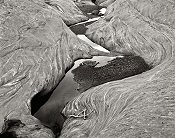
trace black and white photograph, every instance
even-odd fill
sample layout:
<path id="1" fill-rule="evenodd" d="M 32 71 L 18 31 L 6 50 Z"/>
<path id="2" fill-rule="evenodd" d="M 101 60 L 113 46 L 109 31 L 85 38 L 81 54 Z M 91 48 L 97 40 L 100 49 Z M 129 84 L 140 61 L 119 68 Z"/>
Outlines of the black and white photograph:
<path id="1" fill-rule="evenodd" d="M 175 138 L 175 0 L 0 0 L 0 138 Z"/>

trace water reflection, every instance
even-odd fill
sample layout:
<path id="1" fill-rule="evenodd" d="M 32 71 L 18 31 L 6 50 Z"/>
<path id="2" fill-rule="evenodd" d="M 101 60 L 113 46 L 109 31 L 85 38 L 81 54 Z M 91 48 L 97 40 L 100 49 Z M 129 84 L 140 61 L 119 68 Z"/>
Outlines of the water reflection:
<path id="1" fill-rule="evenodd" d="M 68 71 L 63 79 L 59 84 L 52 94 L 48 101 L 36 112 L 34 116 L 39 119 L 42 123 L 50 128 L 55 132 L 59 132 L 61 129 L 64 122 L 64 119 L 62 115 L 61 116 L 61 112 L 66 104 L 68 102 L 81 93 L 77 90 L 78 86 L 78 83 L 75 82 L 73 78 L 74 78 L 74 75 L 70 72 L 74 69 L 78 67 L 81 62 L 88 60 L 95 61 L 99 62 L 98 67 L 101 66 L 103 66 L 107 64 L 107 62 L 115 58 L 115 57 L 97 56 L 96 56 L 91 59 L 83 59 L 77 60 L 71 70 Z"/>
<path id="2" fill-rule="evenodd" d="M 54 91 L 49 100 L 57 100 L 58 96 L 62 96 L 61 100 L 62 99 L 64 101 L 68 101 L 80 93 L 76 90 L 78 86 L 76 82 L 75 82 L 73 78 L 74 76 L 71 71 L 79 66 L 79 64 L 83 62 L 84 61 L 90 60 L 92 61 L 96 61 L 100 63 L 96 65 L 98 66 L 97 67 L 103 66 L 107 64 L 107 62 L 115 58 L 115 57 L 98 56 L 96 56 L 91 59 L 82 59 L 75 62 L 75 64 L 72 69 L 68 71 L 63 79 Z"/>
<path id="3" fill-rule="evenodd" d="M 98 67 L 100 66 L 104 66 L 109 61 L 115 58 L 115 57 L 96 56 L 94 58 L 90 59 L 82 59 L 75 62 L 75 64 L 72 69 L 68 71 L 63 79 L 54 91 L 50 98 L 48 102 L 52 101 L 53 102 L 58 102 L 58 100 L 61 101 L 61 104 L 64 104 L 72 99 L 76 96 L 80 94 L 77 90 L 78 86 L 78 85 L 74 80 L 74 75 L 72 74 L 72 70 L 78 67 L 80 63 L 82 63 L 84 61 L 89 60 L 94 61 L 94 60 L 98 62 L 99 62 Z"/>

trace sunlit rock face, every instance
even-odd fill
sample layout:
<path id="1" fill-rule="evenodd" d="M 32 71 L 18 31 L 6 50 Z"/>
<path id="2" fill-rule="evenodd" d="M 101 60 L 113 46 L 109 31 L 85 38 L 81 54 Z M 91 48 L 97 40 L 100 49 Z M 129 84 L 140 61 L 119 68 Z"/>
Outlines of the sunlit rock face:
<path id="1" fill-rule="evenodd" d="M 149 64 L 153 64 L 155 66 L 159 64 L 166 58 L 169 51 L 164 50 L 171 46 L 171 42 L 168 38 L 164 33 L 166 33 L 172 36 L 172 31 L 170 28 L 174 28 L 174 14 L 173 4 L 167 1 L 162 0 L 150 2 L 141 1 L 137 1 L 117 0 L 107 8 L 105 17 L 100 19 L 96 22 L 92 24 L 87 28 L 89 28 L 86 33 L 86 36 L 98 44 L 99 44 L 111 51 L 115 51 L 123 53 L 133 54 L 138 55 L 144 58 Z"/>
<path id="2" fill-rule="evenodd" d="M 117 0 L 108 6 L 105 17 L 100 19 L 96 22 L 89 26 L 86 35 L 93 41 L 112 51 L 120 52 L 126 54 L 130 54 L 137 55 L 143 58 L 148 64 L 154 66 L 151 70 L 135 76 L 116 81 L 106 83 L 89 89 L 73 100 L 64 108 L 63 113 L 68 118 L 64 125 L 62 132 L 61 138 L 75 138 L 79 137 L 88 138 L 127 138 L 150 137 L 161 138 L 165 137 L 170 138 L 175 138 L 175 57 L 174 51 L 175 45 L 174 14 L 174 2 L 167 0 L 154 0 L 150 1 L 138 0 Z"/>
<path id="3" fill-rule="evenodd" d="M 42 126 L 37 119 L 30 115 L 30 101 L 35 94 L 41 91 L 45 94 L 51 91 L 58 83 L 65 74 L 65 70 L 71 67 L 73 63 L 73 61 L 79 58 L 89 58 L 93 55 L 99 54 L 98 51 L 93 49 L 89 45 L 77 38 L 75 34 L 71 32 L 62 20 L 56 9 L 50 7 L 41 1 L 21 0 L 5 0 L 0 2 L 0 50 L 0 121 L 0 132 L 10 131 L 9 134 L 14 133 L 18 136 L 22 137 L 39 138 L 45 138 L 54 137 L 51 131 Z"/>

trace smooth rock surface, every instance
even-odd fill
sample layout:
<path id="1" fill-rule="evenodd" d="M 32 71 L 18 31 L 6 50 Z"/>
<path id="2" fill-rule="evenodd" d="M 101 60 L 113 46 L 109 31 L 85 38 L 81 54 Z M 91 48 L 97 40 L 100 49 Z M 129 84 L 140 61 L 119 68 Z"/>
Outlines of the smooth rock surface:
<path id="1" fill-rule="evenodd" d="M 63 113 L 68 118 L 64 125 L 62 132 L 61 138 L 107 138 L 146 138 L 150 137 L 159 138 L 175 138 L 175 54 L 175 32 L 174 28 L 175 24 L 174 19 L 175 14 L 174 9 L 175 1 L 165 0 L 154 0 L 150 1 L 140 0 L 117 0 L 108 6 L 105 16 L 89 26 L 89 29 L 86 34 L 91 40 L 101 45 L 111 51 L 113 51 L 141 56 L 148 64 L 153 66 L 153 69 L 138 75 L 117 81 L 109 82 L 99 86 L 89 89 L 73 100 L 64 108 Z"/>
<path id="2" fill-rule="evenodd" d="M 6 135 L 16 135 L 20 137 L 40 138 L 49 138 L 54 136 L 51 130 L 41 125 L 39 121 L 31 115 L 31 107 L 30 102 L 33 96 L 42 90 L 43 95 L 52 91 L 63 77 L 65 73 L 72 65 L 75 60 L 81 58 L 90 58 L 94 55 L 99 55 L 103 53 L 98 51 L 79 39 L 66 25 L 62 20 L 56 9 L 50 8 L 47 4 L 42 1 L 36 0 L 5 0 L 0 2 L 0 66 L 0 130 L 3 134 L 0 134 L 0 138 L 6 131 Z M 13 123 L 14 121 L 20 122 L 22 123 Z"/>

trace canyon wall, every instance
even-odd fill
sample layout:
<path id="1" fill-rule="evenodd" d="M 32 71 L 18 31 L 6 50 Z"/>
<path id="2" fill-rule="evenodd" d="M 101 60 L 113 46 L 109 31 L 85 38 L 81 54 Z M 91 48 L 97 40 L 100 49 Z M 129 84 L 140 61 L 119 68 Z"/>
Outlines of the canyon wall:
<path id="1" fill-rule="evenodd" d="M 99 20 L 88 27 L 86 34 L 91 40 L 101 45 L 113 53 L 131 54 L 142 57 L 153 68 L 150 70 L 141 74 L 120 80 L 109 82 L 89 89 L 68 103 L 63 112 L 67 119 L 63 127 L 60 138 L 76 138 L 80 137 L 87 138 L 114 138 L 118 137 L 127 138 L 147 137 L 164 138 L 175 138 L 175 132 L 175 69 L 174 49 L 175 45 L 174 16 L 175 1 L 171 0 L 152 0 L 148 1 L 142 0 L 110 0 L 106 1 L 102 0 L 96 0 L 96 4 L 108 6 L 104 17 Z M 62 0 L 44 2 L 44 0 L 0 0 L 0 49 L 0 117 L 0 133 L 12 133 L 18 137 L 45 138 L 50 138 L 55 137 L 51 130 L 45 127 L 35 118 L 31 114 L 31 107 L 30 102 L 33 96 L 40 92 L 46 94 L 52 91 L 63 77 L 65 73 L 72 65 L 75 60 L 79 58 L 90 58 L 94 55 L 104 55 L 79 39 L 69 29 L 66 25 L 70 25 L 88 19 L 78 9 L 73 2 Z"/>
<path id="2" fill-rule="evenodd" d="M 47 2 L 45 2 L 49 8 L 56 12 L 62 19 L 67 25 L 71 25 L 79 22 L 88 20 L 88 17 L 85 16 L 81 10 L 79 10 L 79 9 L 72 0 L 47 0 Z M 42 0 L 43 2 L 46 0 Z"/>
<path id="3" fill-rule="evenodd" d="M 45 138 L 54 137 L 52 131 L 42 126 L 38 120 L 31 115 L 31 108 L 30 101 L 34 95 L 42 91 L 43 95 L 52 91 L 63 77 L 66 70 L 70 68 L 75 60 L 79 58 L 90 58 L 95 55 L 100 53 L 84 42 L 77 38 L 77 36 L 67 27 L 65 23 L 68 25 L 79 22 L 87 18 L 77 9 L 73 2 L 65 1 L 63 0 L 58 2 L 54 1 L 46 4 L 44 1 L 34 0 L 4 0 L 0 2 L 0 78 L 0 127 L 1 137 L 9 135 L 12 133 L 20 137 Z M 56 7 L 60 4 L 64 11 L 59 11 Z M 75 12 L 76 16 L 72 16 Z M 71 4 L 71 7 L 66 7 Z"/>
<path id="4" fill-rule="evenodd" d="M 148 1 L 142 0 L 116 0 L 108 6 L 104 17 L 89 26 L 85 35 L 93 41 L 111 51 L 127 54 L 138 55 L 145 59 L 146 62 L 154 68 L 144 73 L 117 81 L 110 82 L 91 88 L 70 102 L 63 110 L 64 115 L 68 118 L 64 124 L 64 129 L 63 127 L 61 138 L 89 138 L 137 138 L 141 137 L 144 138 L 148 137 L 161 138 L 175 138 L 175 56 L 175 32 L 174 28 L 175 22 L 175 15 L 174 10 L 175 2 L 171 0 L 152 0 Z M 104 2 L 104 0 L 97 0 L 96 4 Z"/>

